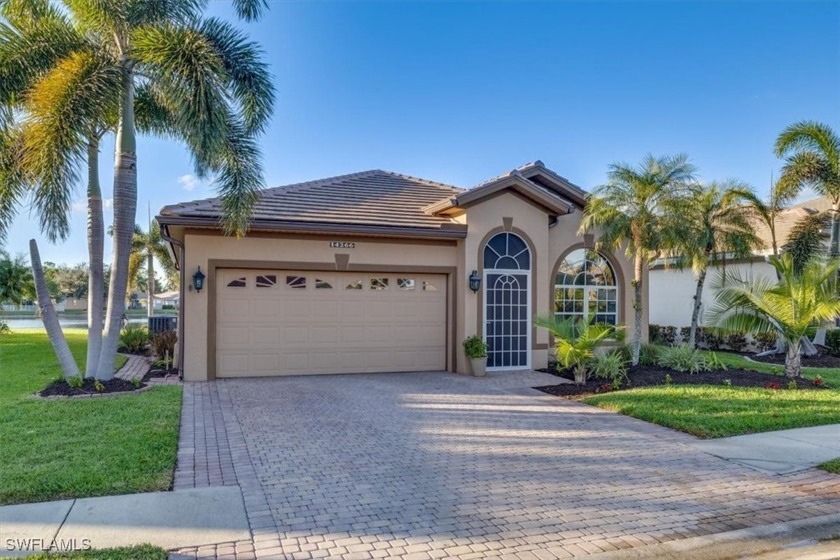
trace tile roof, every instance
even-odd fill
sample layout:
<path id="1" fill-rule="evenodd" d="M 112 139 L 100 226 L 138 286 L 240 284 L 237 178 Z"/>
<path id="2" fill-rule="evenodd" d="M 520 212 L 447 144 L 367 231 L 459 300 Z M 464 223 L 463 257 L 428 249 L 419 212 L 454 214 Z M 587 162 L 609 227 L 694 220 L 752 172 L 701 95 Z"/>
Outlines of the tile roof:
<path id="1" fill-rule="evenodd" d="M 460 193 L 462 189 L 444 184 L 381 170 L 371 170 L 341 176 L 266 189 L 261 192 L 253 214 L 253 220 L 293 222 L 345 224 L 363 226 L 386 226 L 414 228 L 440 228 L 442 224 L 452 223 L 450 218 L 426 214 L 422 208 L 447 197 Z M 201 218 L 218 220 L 221 216 L 221 202 L 218 197 L 166 206 L 160 211 L 161 217 Z"/>

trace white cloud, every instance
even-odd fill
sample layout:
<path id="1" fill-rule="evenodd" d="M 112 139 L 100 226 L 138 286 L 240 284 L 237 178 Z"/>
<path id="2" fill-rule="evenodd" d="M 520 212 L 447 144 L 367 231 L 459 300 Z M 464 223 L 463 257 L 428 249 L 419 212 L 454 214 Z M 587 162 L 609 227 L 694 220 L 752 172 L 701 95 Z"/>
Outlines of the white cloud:
<path id="1" fill-rule="evenodd" d="M 201 185 L 201 180 L 194 175 L 190 174 L 186 174 L 178 177 L 177 182 L 184 190 L 189 191 L 193 191 L 197 187 Z"/>

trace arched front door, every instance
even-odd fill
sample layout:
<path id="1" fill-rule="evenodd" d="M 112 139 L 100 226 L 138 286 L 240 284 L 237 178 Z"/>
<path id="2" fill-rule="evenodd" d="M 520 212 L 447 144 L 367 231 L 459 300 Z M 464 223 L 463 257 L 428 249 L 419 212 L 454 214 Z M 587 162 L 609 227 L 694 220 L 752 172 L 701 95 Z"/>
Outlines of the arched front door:
<path id="1" fill-rule="evenodd" d="M 488 346 L 488 369 L 525 369 L 530 367 L 531 307 L 530 280 L 531 256 L 527 244 L 516 234 L 505 232 L 496 235 L 488 242 L 484 250 L 484 339 Z"/>

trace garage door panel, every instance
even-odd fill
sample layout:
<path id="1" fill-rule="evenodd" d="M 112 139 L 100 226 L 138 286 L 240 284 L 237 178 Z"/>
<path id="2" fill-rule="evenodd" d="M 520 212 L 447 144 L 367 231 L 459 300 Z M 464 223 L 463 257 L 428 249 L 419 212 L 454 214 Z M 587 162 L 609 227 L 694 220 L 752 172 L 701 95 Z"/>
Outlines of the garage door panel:
<path id="1" fill-rule="evenodd" d="M 217 377 L 370 372 L 444 370 L 446 363 L 446 281 L 443 275 L 407 275 L 380 273 L 369 274 L 286 271 L 222 270 L 216 277 L 222 279 L 217 290 Z"/>

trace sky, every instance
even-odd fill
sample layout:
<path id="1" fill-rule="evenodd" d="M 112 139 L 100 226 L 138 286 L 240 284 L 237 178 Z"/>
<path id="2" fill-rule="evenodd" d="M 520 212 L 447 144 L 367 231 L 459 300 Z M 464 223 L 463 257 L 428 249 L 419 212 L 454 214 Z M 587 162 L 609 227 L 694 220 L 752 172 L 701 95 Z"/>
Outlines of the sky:
<path id="1" fill-rule="evenodd" d="M 270 10 L 260 22 L 236 24 L 262 45 L 276 85 L 277 102 L 271 123 L 261 141 L 267 187 L 378 168 L 467 187 L 536 159 L 588 191 L 604 182 L 608 166 L 614 162 L 637 163 L 647 154 L 689 153 L 704 181 L 737 178 L 766 194 L 771 175 L 782 167 L 771 151 L 776 136 L 787 125 L 804 119 L 822 121 L 840 132 L 840 1 L 572 2 L 370 2 L 270 1 Z M 143 137 L 138 143 L 138 223 L 146 225 L 149 205 L 153 215 L 164 205 L 214 196 L 212 183 L 195 178 L 187 151 L 174 142 Z M 42 260 L 70 264 L 86 261 L 84 185 L 79 185 L 69 240 L 52 245 L 38 232 L 37 219 L 25 206 L 11 229 L 7 247 L 12 253 L 26 251 L 30 237 L 39 240 Z M 113 138 L 102 145 L 101 180 L 108 199 L 112 184 Z M 207 15 L 235 20 L 228 1 L 214 0 Z M 113 218 L 106 208 L 106 224 Z"/>

